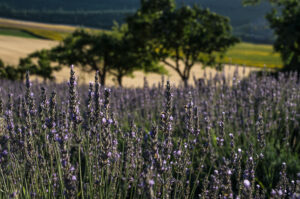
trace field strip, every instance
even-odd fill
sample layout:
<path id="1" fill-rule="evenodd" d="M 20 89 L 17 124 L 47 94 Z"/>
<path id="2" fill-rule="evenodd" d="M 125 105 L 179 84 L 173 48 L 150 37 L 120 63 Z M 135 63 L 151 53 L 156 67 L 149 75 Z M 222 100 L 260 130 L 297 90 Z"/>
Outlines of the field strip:
<path id="1" fill-rule="evenodd" d="M 66 25 L 51 24 L 41 23 L 28 21 L 16 20 L 12 19 L 0 18 L 0 25 L 9 27 L 20 28 L 34 28 L 48 30 L 64 32 L 72 32 L 76 29 L 79 27 Z"/>

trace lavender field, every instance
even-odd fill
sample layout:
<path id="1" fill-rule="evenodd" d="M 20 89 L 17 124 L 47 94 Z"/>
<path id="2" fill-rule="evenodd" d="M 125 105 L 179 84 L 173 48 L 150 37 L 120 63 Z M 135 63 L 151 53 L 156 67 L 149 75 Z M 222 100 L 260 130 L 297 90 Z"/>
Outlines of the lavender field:
<path id="1" fill-rule="evenodd" d="M 162 80 L 156 87 L 148 85 L 146 79 L 143 88 L 105 88 L 101 86 L 97 74 L 94 82 L 89 85 L 78 85 L 73 69 L 71 68 L 70 81 L 63 84 L 46 84 L 30 82 L 29 73 L 25 83 L 1 80 L 0 85 L 0 198 L 152 198 L 246 198 L 300 198 L 300 84 L 296 73 L 280 74 L 276 77 L 265 74 L 259 75 L 253 74 L 244 80 L 235 75 L 231 80 L 220 74 L 204 80 L 195 80 L 195 86 L 183 87 L 173 87 L 171 82 Z"/>

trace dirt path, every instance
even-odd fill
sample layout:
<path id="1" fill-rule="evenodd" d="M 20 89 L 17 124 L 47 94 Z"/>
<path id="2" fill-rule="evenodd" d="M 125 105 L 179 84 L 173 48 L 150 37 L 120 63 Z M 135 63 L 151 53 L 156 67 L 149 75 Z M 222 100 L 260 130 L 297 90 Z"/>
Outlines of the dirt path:
<path id="1" fill-rule="evenodd" d="M 55 41 L 44 40 L 40 39 L 33 39 L 17 37 L 9 36 L 0 36 L 0 58 L 7 64 L 17 65 L 19 61 L 19 58 L 24 57 L 33 52 L 45 48 L 50 48 L 55 46 L 59 43 Z M 141 72 L 135 72 L 134 74 L 135 78 L 131 78 L 127 77 L 123 79 L 124 86 L 129 87 L 136 87 L 143 86 L 144 80 L 145 75 L 150 85 L 155 84 L 161 81 L 161 75 L 153 74 L 148 74 L 146 75 Z M 193 68 L 191 73 L 192 77 L 194 76 L 197 78 L 203 78 L 206 72 L 206 76 L 209 77 L 210 75 L 214 76 L 217 72 L 216 70 L 210 68 L 202 69 L 201 64 L 196 64 Z M 94 74 L 80 72 L 77 68 L 77 74 L 81 83 L 87 83 L 94 80 Z M 55 74 L 57 82 L 67 81 L 69 77 L 69 69 L 66 67 L 61 71 Z M 175 71 L 171 70 L 171 69 L 167 67 L 169 75 L 164 79 L 169 79 L 172 83 L 177 85 L 181 82 L 180 78 Z M 237 69 L 240 76 L 247 76 L 251 71 L 259 69 L 254 68 L 250 68 L 246 67 L 243 71 L 243 67 L 238 67 Z M 232 76 L 236 68 L 235 66 L 226 65 L 224 68 L 225 76 Z M 115 85 L 115 83 L 110 77 L 107 82 L 108 85 Z M 189 83 L 193 83 L 193 78 L 191 78 Z"/>

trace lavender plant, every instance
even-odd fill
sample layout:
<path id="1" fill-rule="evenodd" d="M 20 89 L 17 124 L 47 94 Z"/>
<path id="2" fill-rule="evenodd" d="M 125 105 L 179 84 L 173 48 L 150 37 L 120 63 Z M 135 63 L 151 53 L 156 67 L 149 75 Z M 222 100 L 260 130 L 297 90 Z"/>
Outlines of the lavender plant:
<path id="1" fill-rule="evenodd" d="M 195 87 L 173 87 L 169 80 L 150 87 L 145 79 L 144 88 L 105 88 L 99 84 L 98 73 L 95 77 L 95 82 L 88 85 L 77 85 L 77 79 L 72 66 L 68 84 L 42 83 L 32 83 L 27 72 L 25 85 L 21 82 L 0 81 L 0 198 L 154 198 L 295 198 L 299 198 L 300 148 L 300 85 L 295 72 L 288 75 L 280 74 L 277 79 L 264 73 L 261 77 L 253 74 L 243 80 L 236 72 L 232 80 L 222 75 L 211 76 L 201 80 L 195 80 Z"/>

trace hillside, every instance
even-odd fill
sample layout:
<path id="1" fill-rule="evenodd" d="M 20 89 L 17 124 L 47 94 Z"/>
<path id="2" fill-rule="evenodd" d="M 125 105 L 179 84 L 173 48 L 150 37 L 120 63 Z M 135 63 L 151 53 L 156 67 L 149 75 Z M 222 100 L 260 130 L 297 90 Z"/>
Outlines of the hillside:
<path id="1" fill-rule="evenodd" d="M 63 1 L 55 0 L 48 1 L 40 0 L 29 0 L 25 1 L 13 0 L 0 0 L 0 17 L 5 17 L 42 22 L 79 25 L 82 26 L 99 28 L 110 29 L 114 20 L 121 22 L 123 21 L 125 17 L 133 13 L 139 6 L 139 0 L 114 0 L 108 1 L 88 0 L 84 1 L 76 0 L 67 0 Z M 225 1 L 217 0 L 202 0 L 198 1 L 194 0 L 177 0 L 177 5 L 187 4 L 191 5 L 198 2 L 202 7 L 209 8 L 218 13 L 229 17 L 234 28 L 234 33 L 242 38 L 246 41 L 269 43 L 272 41 L 272 32 L 267 27 L 267 23 L 264 17 L 265 13 L 269 11 L 269 6 L 265 4 L 255 7 L 243 7 L 241 1 L 242 0 L 229 0 Z"/>

